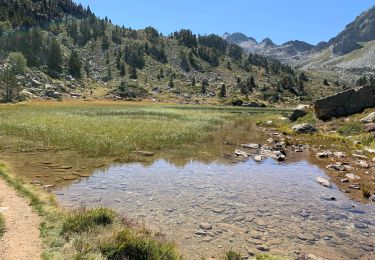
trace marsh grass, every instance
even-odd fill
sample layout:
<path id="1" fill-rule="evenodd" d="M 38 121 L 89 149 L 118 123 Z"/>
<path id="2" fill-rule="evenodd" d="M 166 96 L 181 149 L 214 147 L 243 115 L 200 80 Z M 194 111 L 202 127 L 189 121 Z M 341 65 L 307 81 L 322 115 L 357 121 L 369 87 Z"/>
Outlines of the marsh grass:
<path id="1" fill-rule="evenodd" d="M 143 227 L 123 218 L 111 210 L 103 208 L 91 209 L 80 209 L 75 212 L 65 212 L 57 208 L 54 198 L 26 184 L 19 178 L 15 177 L 6 170 L 4 165 L 0 165 L 0 177 L 2 178 L 22 196 L 29 200 L 32 207 L 42 218 L 42 222 L 40 226 L 41 237 L 45 246 L 45 250 L 42 255 L 42 259 L 144 259 L 157 260 L 166 259 L 170 260 L 181 259 L 174 244 L 161 239 L 162 236 L 154 234 Z"/>
<path id="2" fill-rule="evenodd" d="M 0 131 L 6 134 L 20 137 L 27 141 L 32 141 L 40 146 L 48 148 L 53 147 L 60 149 L 72 149 L 91 156 L 107 156 L 130 157 L 132 152 L 139 150 L 158 150 L 186 146 L 193 146 L 201 143 L 214 128 L 239 115 L 246 115 L 264 113 L 280 113 L 285 110 L 271 109 L 238 108 L 214 106 L 189 106 L 137 104 L 127 103 L 118 104 L 114 103 L 84 103 L 63 103 L 59 104 L 43 103 L 36 103 L 4 106 L 0 106 Z"/>

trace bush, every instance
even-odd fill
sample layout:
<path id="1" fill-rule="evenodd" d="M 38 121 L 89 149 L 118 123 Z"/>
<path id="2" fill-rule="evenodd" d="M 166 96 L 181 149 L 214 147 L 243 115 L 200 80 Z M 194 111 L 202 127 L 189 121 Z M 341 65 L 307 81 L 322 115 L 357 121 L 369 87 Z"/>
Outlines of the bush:
<path id="1" fill-rule="evenodd" d="M 344 136 L 357 135 L 358 135 L 364 132 L 363 125 L 359 122 L 348 122 L 350 123 L 346 123 L 343 125 L 338 129 L 338 133 Z"/>
<path id="2" fill-rule="evenodd" d="M 15 74 L 22 74 L 26 71 L 27 65 L 27 61 L 23 54 L 19 52 L 13 52 L 8 55 L 8 60 L 11 67 L 12 72 Z"/>
<path id="3" fill-rule="evenodd" d="M 115 213 L 108 209 L 102 208 L 93 209 L 88 211 L 78 212 L 80 213 L 69 215 L 63 223 L 62 230 L 62 235 L 68 235 L 74 233 L 80 233 L 85 232 L 94 227 L 99 226 L 105 226 L 109 225 L 113 223 L 115 217 Z"/>
<path id="4" fill-rule="evenodd" d="M 108 259 L 126 259 L 149 260 L 175 260 L 182 258 L 175 253 L 175 247 L 171 244 L 160 242 L 150 237 L 150 235 L 141 233 L 136 233 L 128 229 L 124 229 L 117 234 L 113 240 L 114 241 L 109 241 L 102 245 L 101 246 L 101 251 L 104 256 Z"/>
<path id="5" fill-rule="evenodd" d="M 241 256 L 238 252 L 232 250 L 228 251 L 225 255 L 224 260 L 241 260 Z"/>

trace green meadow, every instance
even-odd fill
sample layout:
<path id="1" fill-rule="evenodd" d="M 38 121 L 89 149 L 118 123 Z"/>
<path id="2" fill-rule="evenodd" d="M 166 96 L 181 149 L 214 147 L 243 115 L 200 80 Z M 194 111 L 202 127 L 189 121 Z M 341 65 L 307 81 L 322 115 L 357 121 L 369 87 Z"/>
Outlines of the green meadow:
<path id="1" fill-rule="evenodd" d="M 0 106 L 0 130 L 3 134 L 16 136 L 26 140 L 30 140 L 41 147 L 52 147 L 60 149 L 71 149 L 92 156 L 119 156 L 128 157 L 133 151 L 146 150 L 152 151 L 184 146 L 192 146 L 200 143 L 216 127 L 240 116 L 246 116 L 255 114 L 286 113 L 290 111 L 286 110 L 269 108 L 243 108 L 215 106 L 170 105 L 135 103 L 108 103 L 104 102 L 94 103 L 76 102 L 78 103 L 35 103 Z"/>

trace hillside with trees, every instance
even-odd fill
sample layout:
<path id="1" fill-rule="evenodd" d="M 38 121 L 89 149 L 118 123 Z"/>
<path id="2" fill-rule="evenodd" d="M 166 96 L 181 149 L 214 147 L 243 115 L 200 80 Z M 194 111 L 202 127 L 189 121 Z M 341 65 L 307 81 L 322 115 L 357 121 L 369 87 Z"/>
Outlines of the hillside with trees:
<path id="1" fill-rule="evenodd" d="M 0 10 L 0 51 L 2 82 L 6 81 L 6 76 L 13 67 L 10 54 L 15 54 L 26 61 L 25 68 L 13 74 L 17 86 L 23 94 L 14 96 L 11 100 L 25 98 L 59 99 L 65 97 L 90 97 L 116 99 L 143 98 L 168 99 L 178 98 L 187 102 L 199 102 L 206 99 L 217 98 L 223 102 L 238 98 L 251 101 L 269 102 L 290 101 L 308 98 L 309 80 L 305 78 L 301 79 L 300 73 L 274 59 L 255 54 L 247 54 L 238 45 L 229 43 L 217 35 L 197 35 L 188 29 L 184 29 L 165 36 L 152 27 L 136 30 L 112 24 L 111 19 L 97 17 L 89 7 L 85 8 L 69 0 L 21 1 L 3 1 Z M 223 85 L 225 85 L 225 95 L 223 95 Z M 3 102 L 6 95 L 2 94 Z"/>

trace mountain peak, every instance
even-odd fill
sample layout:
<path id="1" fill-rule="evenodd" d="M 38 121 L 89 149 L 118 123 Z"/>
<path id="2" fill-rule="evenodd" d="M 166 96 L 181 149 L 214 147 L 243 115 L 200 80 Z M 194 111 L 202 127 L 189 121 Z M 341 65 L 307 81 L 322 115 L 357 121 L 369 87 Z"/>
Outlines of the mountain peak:
<path id="1" fill-rule="evenodd" d="M 367 42 L 375 40 L 375 6 L 364 12 L 359 16 L 351 23 L 347 25 L 345 29 L 338 35 L 330 40 L 329 44 L 334 47 L 332 49 L 334 54 L 341 55 L 347 54 L 357 49 L 361 48 L 360 42 Z"/>
<path id="2" fill-rule="evenodd" d="M 257 42 L 254 38 L 246 36 L 245 34 L 237 32 L 231 34 L 226 32 L 226 33 L 223 34 L 222 38 L 231 43 L 238 44 L 239 44 L 250 41 L 257 43 Z"/>
<path id="3" fill-rule="evenodd" d="M 267 38 L 264 39 L 260 42 L 264 44 L 266 45 L 264 46 L 275 46 L 275 44 L 271 39 L 267 37 Z"/>

